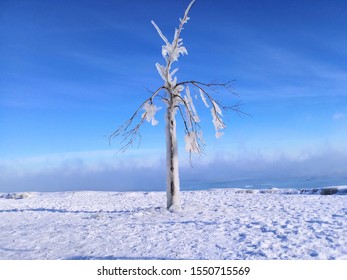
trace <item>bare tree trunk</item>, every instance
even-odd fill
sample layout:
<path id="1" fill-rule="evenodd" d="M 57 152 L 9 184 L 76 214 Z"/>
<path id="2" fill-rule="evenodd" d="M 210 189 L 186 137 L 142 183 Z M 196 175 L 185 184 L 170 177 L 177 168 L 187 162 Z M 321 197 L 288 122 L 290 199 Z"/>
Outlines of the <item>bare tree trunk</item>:
<path id="1" fill-rule="evenodd" d="M 176 121 L 175 117 L 177 108 L 176 110 L 174 102 L 171 97 L 170 103 L 167 109 L 166 124 L 166 150 L 167 172 L 167 209 L 176 210 L 180 208 L 180 191 L 179 180 L 178 157 L 178 153 L 176 135 Z"/>

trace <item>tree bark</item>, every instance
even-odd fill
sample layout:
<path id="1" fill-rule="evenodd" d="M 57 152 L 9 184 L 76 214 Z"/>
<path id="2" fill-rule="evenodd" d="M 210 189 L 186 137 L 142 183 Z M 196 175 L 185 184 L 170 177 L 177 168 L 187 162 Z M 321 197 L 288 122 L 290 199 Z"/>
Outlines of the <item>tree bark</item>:
<path id="1" fill-rule="evenodd" d="M 175 107 L 172 99 L 167 109 L 166 124 L 166 150 L 167 172 L 167 209 L 172 210 L 178 210 L 180 207 L 180 189 L 179 180 L 178 157 L 178 152 L 176 136 L 176 121 L 175 117 L 177 109 Z"/>

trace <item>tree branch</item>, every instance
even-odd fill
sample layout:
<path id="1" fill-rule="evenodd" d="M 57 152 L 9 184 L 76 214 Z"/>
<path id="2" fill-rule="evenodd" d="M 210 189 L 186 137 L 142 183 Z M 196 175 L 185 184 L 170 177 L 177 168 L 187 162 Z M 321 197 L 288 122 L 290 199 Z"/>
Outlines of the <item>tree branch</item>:
<path id="1" fill-rule="evenodd" d="M 121 137 L 124 139 L 119 143 L 124 144 L 120 149 L 121 153 L 128 149 L 128 147 L 133 145 L 137 138 L 138 136 L 141 139 L 140 129 L 144 122 L 146 118 L 147 114 L 147 112 L 145 112 L 137 124 L 133 126 L 132 125 L 134 121 L 145 104 L 149 102 L 152 104 L 155 97 L 159 95 L 159 92 L 164 89 L 167 89 L 163 86 L 158 88 L 155 92 L 152 92 L 152 95 L 148 98 L 142 103 L 128 120 L 124 123 L 115 131 L 109 136 L 109 145 L 111 145 L 111 142 L 114 138 Z M 164 97 L 158 96 L 163 99 L 165 99 Z"/>
<path id="2" fill-rule="evenodd" d="M 215 111 L 215 106 L 213 106 L 213 102 L 214 102 L 220 107 L 224 110 L 227 111 L 232 110 L 238 113 L 246 115 L 252 117 L 251 115 L 240 110 L 240 107 L 245 104 L 240 102 L 232 106 L 226 106 L 221 103 L 221 102 L 214 98 L 206 91 L 204 87 L 206 87 L 210 89 L 216 93 L 216 89 L 213 87 L 220 87 L 224 88 L 234 95 L 238 96 L 239 95 L 235 92 L 231 90 L 232 84 L 236 80 L 232 80 L 225 82 L 227 83 L 220 83 L 216 81 L 210 82 L 211 83 L 206 83 L 194 80 L 189 80 L 191 81 L 186 81 L 178 83 L 177 83 L 175 87 L 182 85 L 185 85 L 190 84 L 199 89 L 202 90 L 214 108 Z"/>

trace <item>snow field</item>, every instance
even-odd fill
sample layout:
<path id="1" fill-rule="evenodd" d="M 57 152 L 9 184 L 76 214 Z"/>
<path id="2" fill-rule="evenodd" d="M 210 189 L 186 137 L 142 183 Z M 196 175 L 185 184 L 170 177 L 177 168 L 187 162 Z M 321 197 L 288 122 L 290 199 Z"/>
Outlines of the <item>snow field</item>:
<path id="1" fill-rule="evenodd" d="M 166 198 L 164 192 L 135 192 L 131 193 L 103 192 L 30 193 L 21 199 L 8 198 L 4 194 L 0 200 L 0 259 L 347 259 L 347 195 L 290 195 L 271 193 L 252 193 L 240 192 L 233 189 L 217 189 L 202 191 L 182 192 L 182 210 L 178 212 L 170 212 L 165 209 Z"/>

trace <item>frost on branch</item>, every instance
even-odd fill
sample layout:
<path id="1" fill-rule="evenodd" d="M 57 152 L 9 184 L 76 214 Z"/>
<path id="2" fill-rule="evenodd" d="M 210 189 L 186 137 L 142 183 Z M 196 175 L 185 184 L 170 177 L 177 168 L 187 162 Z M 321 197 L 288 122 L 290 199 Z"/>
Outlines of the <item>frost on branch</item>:
<path id="1" fill-rule="evenodd" d="M 195 132 L 199 132 L 200 128 L 199 124 L 200 120 L 193 102 L 193 98 L 191 97 L 191 93 L 188 85 L 199 91 L 201 100 L 207 108 L 211 108 L 212 122 L 216 131 L 215 135 L 217 139 L 221 137 L 224 133 L 220 131 L 226 127 L 226 126 L 222 119 L 224 110 L 229 110 L 231 109 L 235 111 L 240 112 L 239 108 L 239 104 L 232 107 L 224 106 L 210 95 L 210 92 L 215 90 L 216 87 L 221 87 L 226 89 L 231 92 L 230 87 L 230 81 L 226 83 L 204 83 L 194 80 L 190 80 L 192 81 L 181 82 L 176 85 L 179 86 L 185 86 L 186 90 L 186 94 L 182 102 L 184 106 L 186 111 L 186 115 L 184 118 L 184 122 L 186 125 L 186 133 L 193 131 Z M 204 147 L 204 143 L 201 135 L 200 134 L 201 139 L 200 146 L 202 148 Z M 199 153 L 203 150 L 199 149 Z M 194 97 L 197 99 L 197 96 Z M 200 138 L 197 140 L 200 141 Z"/>
<path id="2" fill-rule="evenodd" d="M 177 82 L 177 77 L 174 77 L 173 79 L 174 74 L 180 69 L 176 68 L 172 71 L 171 72 L 167 71 L 166 67 L 163 66 L 158 63 L 155 64 L 157 70 L 161 77 L 165 82 L 165 86 L 168 87 L 170 83 L 171 87 L 175 87 Z"/>
<path id="3" fill-rule="evenodd" d="M 160 29 L 153 20 L 151 22 L 156 29 L 158 33 L 165 43 L 166 44 L 162 46 L 162 55 L 167 62 L 172 62 L 177 61 L 180 54 L 185 55 L 183 54 L 188 54 L 187 50 L 186 49 L 183 45 L 183 40 L 184 39 L 180 38 L 180 34 L 183 29 L 183 25 L 189 20 L 188 13 L 194 1 L 192 1 L 186 10 L 183 19 L 180 19 L 180 25 L 178 29 L 176 27 L 173 41 L 171 44 L 163 34 Z"/>
<path id="4" fill-rule="evenodd" d="M 200 119 L 198 115 L 191 96 L 190 91 L 188 86 L 186 86 L 186 95 L 184 96 L 185 106 L 188 122 L 190 129 L 192 126 L 192 122 L 196 123 L 200 122 Z"/>
<path id="5" fill-rule="evenodd" d="M 217 103 L 213 100 L 212 99 L 213 108 L 211 108 L 212 120 L 214 126 L 216 131 L 216 135 L 215 133 L 216 138 L 220 138 L 224 133 L 219 131 L 227 127 L 225 125 L 221 118 L 223 116 L 220 108 Z"/>
<path id="6" fill-rule="evenodd" d="M 184 39 L 180 38 L 179 39 L 180 33 L 183 28 L 175 29 L 175 35 L 172 43 L 171 44 L 163 34 L 160 29 L 153 20 L 151 22 L 156 29 L 158 33 L 165 43 L 166 44 L 162 46 L 162 55 L 167 62 L 170 61 L 172 62 L 177 61 L 180 54 L 185 55 L 183 54 L 188 54 L 187 50 L 186 49 L 183 45 L 183 40 Z M 182 25 L 185 23 L 181 24 Z"/>
<path id="7" fill-rule="evenodd" d="M 146 102 L 142 107 L 145 111 L 141 116 L 142 120 L 143 119 L 145 118 L 147 122 L 152 122 L 150 123 L 154 126 L 158 124 L 158 121 L 154 118 L 157 111 L 159 111 L 161 108 L 149 102 Z"/>
<path id="8" fill-rule="evenodd" d="M 185 136 L 185 148 L 187 152 L 192 153 L 198 154 L 201 153 L 201 148 L 199 144 L 199 141 L 203 141 L 202 134 L 201 130 L 200 132 L 190 131 L 192 132 L 188 132 Z"/>
<path id="9" fill-rule="evenodd" d="M 161 65 L 158 63 L 155 64 L 155 65 L 159 74 L 160 74 L 161 78 L 165 81 L 167 80 L 166 74 L 165 67 Z"/>
<path id="10" fill-rule="evenodd" d="M 184 55 L 188 54 L 187 50 L 183 45 L 183 39 L 179 37 L 183 29 L 183 25 L 189 20 L 188 13 L 195 0 L 193 0 L 189 5 L 186 10 L 183 19 L 180 19 L 180 23 L 179 27 L 175 29 L 174 38 L 171 44 L 153 20 L 151 22 L 164 42 L 166 44 L 162 46 L 162 55 L 166 62 L 166 66 L 161 65 L 158 63 L 156 63 L 156 67 L 161 77 L 165 83 L 165 87 L 169 87 L 172 89 L 176 86 L 177 82 L 177 77 L 174 77 L 174 74 L 179 70 L 177 68 L 170 72 L 171 66 L 173 62 L 178 61 L 180 54 Z"/>
<path id="11" fill-rule="evenodd" d="M 199 88 L 200 95 L 203 102 L 208 109 L 209 107 L 209 106 L 206 100 L 206 98 L 204 92 Z"/>

